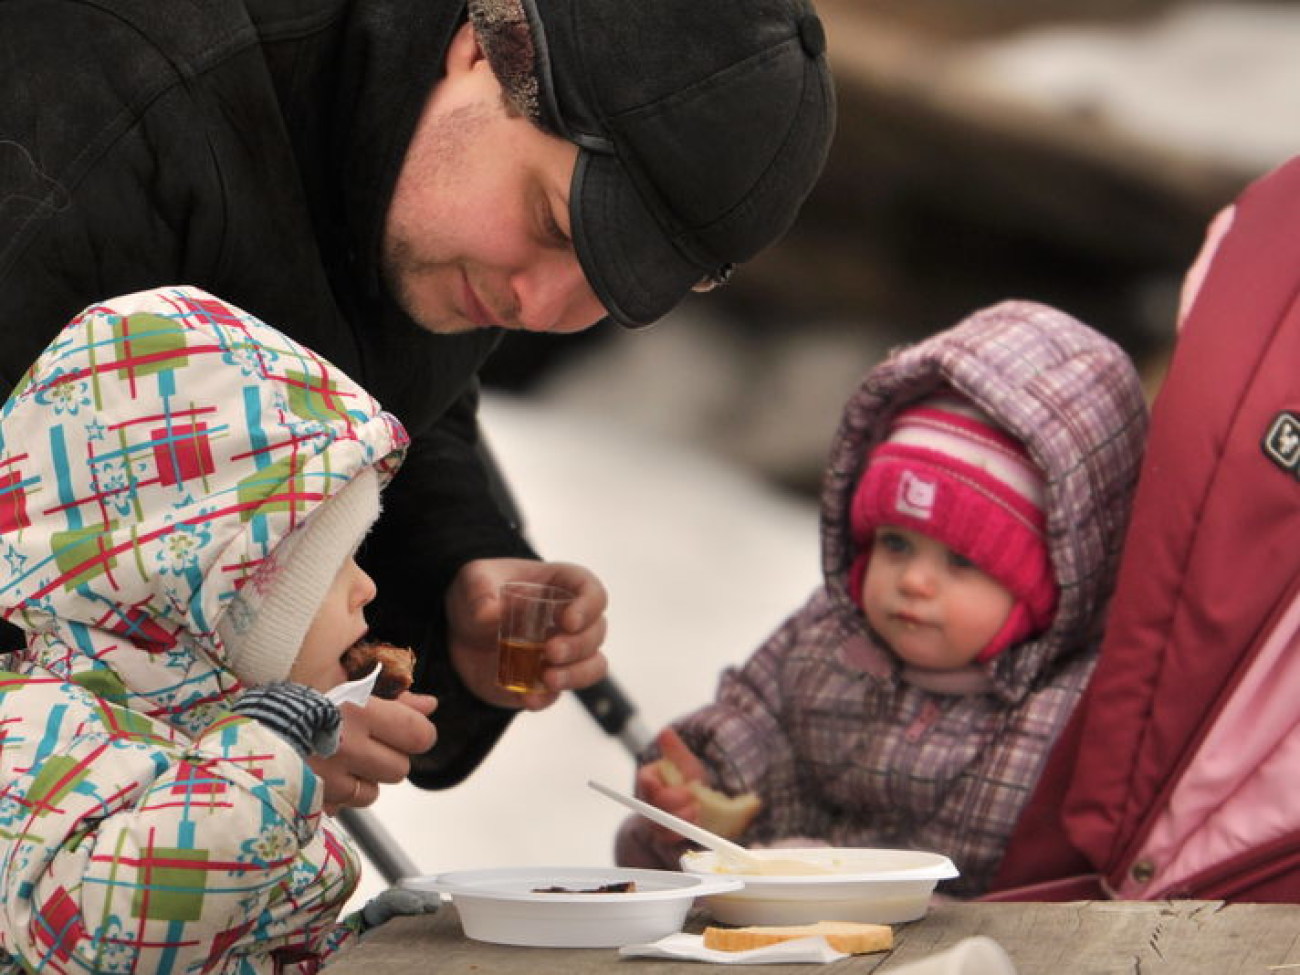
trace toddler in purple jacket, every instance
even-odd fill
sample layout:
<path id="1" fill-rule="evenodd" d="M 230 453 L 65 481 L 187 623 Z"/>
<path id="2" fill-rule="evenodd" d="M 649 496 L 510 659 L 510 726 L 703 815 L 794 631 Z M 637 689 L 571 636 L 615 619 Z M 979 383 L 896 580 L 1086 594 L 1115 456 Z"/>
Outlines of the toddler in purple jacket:
<path id="1" fill-rule="evenodd" d="M 824 583 L 743 665 L 725 670 L 714 701 L 665 729 L 637 772 L 636 789 L 643 798 L 688 819 L 701 820 L 701 793 L 753 794 L 752 817 L 731 827 L 746 845 L 822 845 L 927 849 L 949 855 L 962 874 L 943 886 L 951 895 L 972 896 L 985 890 L 1052 743 L 1068 718 L 1093 667 L 1146 431 L 1146 410 L 1139 378 L 1128 356 L 1107 338 L 1057 310 L 1014 300 L 976 313 L 955 327 L 897 352 L 866 375 L 845 406 L 824 481 L 821 520 Z M 636 816 L 620 828 L 615 854 L 621 865 L 675 866 L 686 842 Z"/>

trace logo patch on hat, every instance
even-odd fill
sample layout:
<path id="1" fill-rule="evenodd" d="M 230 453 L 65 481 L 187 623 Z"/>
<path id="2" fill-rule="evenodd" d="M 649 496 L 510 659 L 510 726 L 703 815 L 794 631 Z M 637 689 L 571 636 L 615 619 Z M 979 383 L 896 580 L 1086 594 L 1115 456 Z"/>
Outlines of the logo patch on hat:
<path id="1" fill-rule="evenodd" d="M 922 478 L 910 471 L 904 470 L 900 477 L 895 505 L 895 511 L 923 520 L 931 520 L 937 495 L 938 485 L 936 481 Z"/>
<path id="2" fill-rule="evenodd" d="M 1261 445 L 1266 456 L 1275 464 L 1290 473 L 1300 476 L 1297 469 L 1300 464 L 1300 417 L 1289 411 L 1283 411 L 1276 416 L 1269 428 Z"/>

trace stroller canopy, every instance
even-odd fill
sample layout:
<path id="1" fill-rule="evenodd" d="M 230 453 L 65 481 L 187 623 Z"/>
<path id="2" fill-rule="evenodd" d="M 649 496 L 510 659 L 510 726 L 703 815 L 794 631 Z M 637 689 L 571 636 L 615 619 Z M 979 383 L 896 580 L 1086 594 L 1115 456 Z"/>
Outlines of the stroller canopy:
<path id="1" fill-rule="evenodd" d="M 1300 284 L 1300 157 L 1255 182 L 1239 197 L 1183 324 L 1167 377 L 1154 403 L 1149 439 L 1099 664 L 1072 721 L 1058 741 L 1003 860 L 991 899 L 1071 899 L 1085 895 L 1143 899 L 1174 897 L 1300 902 L 1300 663 Z"/>

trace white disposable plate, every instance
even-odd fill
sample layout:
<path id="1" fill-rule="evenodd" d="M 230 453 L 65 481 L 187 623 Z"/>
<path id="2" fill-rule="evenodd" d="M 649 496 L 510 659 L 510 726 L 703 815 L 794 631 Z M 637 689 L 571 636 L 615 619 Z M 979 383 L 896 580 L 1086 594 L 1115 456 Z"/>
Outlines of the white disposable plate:
<path id="1" fill-rule="evenodd" d="M 402 886 L 441 893 L 455 903 L 465 935 L 476 940 L 503 944 L 552 947 L 611 947 L 653 941 L 680 930 L 694 898 L 742 888 L 743 878 L 640 869 L 558 866 L 458 871 L 401 880 Z M 536 889 L 555 886 L 583 890 L 626 881 L 636 882 L 634 893 L 540 893 Z"/>
<path id="2" fill-rule="evenodd" d="M 731 924 L 805 924 L 827 919 L 889 924 L 910 921 L 924 916 L 937 881 L 957 876 L 959 872 L 946 856 L 920 851 L 862 848 L 751 849 L 755 856 L 780 861 L 799 860 L 833 872 L 802 875 L 743 874 L 728 872 L 715 853 L 708 851 L 686 853 L 680 861 L 684 871 L 698 875 L 735 877 L 744 880 L 743 888 L 706 897 L 704 905 L 717 920 Z"/>

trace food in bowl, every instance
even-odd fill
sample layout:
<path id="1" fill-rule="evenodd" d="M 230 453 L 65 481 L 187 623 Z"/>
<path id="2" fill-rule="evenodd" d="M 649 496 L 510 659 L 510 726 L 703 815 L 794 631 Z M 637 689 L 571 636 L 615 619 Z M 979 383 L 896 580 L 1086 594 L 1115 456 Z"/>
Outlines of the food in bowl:
<path id="1" fill-rule="evenodd" d="M 544 887 L 533 888 L 533 893 L 570 893 L 593 894 L 616 893 L 636 893 L 636 881 L 622 881 L 590 887 L 568 887 L 555 885 Z"/>
<path id="2" fill-rule="evenodd" d="M 811 864 L 825 872 L 740 873 L 712 850 L 687 853 L 680 859 L 682 870 L 699 875 L 735 877 L 744 881 L 742 888 L 702 898 L 701 903 L 717 921 L 738 926 L 808 924 L 823 920 L 839 920 L 881 924 L 901 923 L 923 917 L 938 881 L 959 875 L 949 858 L 931 852 L 869 848 L 817 848 L 750 850 L 759 859 Z"/>
<path id="3" fill-rule="evenodd" d="M 713 872 L 721 874 L 733 874 L 743 876 L 806 876 L 836 874 L 835 868 L 804 859 L 762 857 L 751 861 L 742 862 L 737 860 L 725 858 L 719 861 Z"/>

